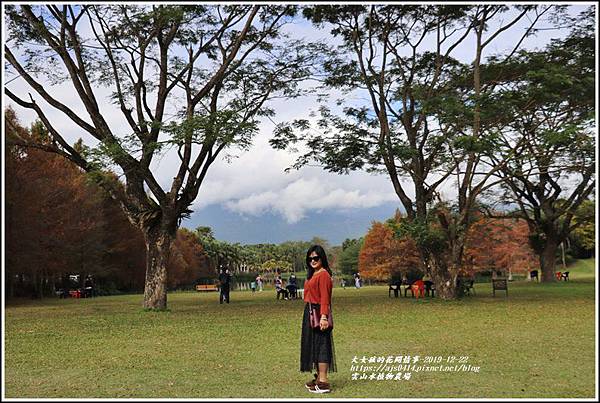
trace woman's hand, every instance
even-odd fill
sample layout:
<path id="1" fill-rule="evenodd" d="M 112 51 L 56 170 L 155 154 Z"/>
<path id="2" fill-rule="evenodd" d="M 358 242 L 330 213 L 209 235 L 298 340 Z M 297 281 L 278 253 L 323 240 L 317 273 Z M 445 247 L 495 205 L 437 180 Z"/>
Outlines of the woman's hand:
<path id="1" fill-rule="evenodd" d="M 326 330 L 329 326 L 328 324 L 328 320 L 325 318 L 321 318 L 320 323 L 320 330 L 322 331 Z"/>

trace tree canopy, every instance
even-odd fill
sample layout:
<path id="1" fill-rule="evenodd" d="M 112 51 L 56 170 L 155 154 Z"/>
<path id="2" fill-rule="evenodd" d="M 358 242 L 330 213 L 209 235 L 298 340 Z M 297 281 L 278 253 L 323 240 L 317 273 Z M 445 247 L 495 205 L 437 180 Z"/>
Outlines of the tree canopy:
<path id="1" fill-rule="evenodd" d="M 276 129 L 271 143 L 274 148 L 289 149 L 299 142 L 305 144 L 311 151 L 299 157 L 293 167 L 298 168 L 314 161 L 328 171 L 340 173 L 359 170 L 386 174 L 408 218 L 399 228 L 398 237 L 408 236 L 415 241 L 420 252 L 422 270 L 429 270 L 441 298 L 453 299 L 456 295 L 456 281 L 460 268 L 464 266 L 469 227 L 474 223 L 481 195 L 501 181 L 495 175 L 516 156 L 524 138 L 512 143 L 492 163 L 488 155 L 500 147 L 500 133 L 508 128 L 509 114 L 497 114 L 491 99 L 496 96 L 497 88 L 493 80 L 497 72 L 508 73 L 511 62 L 526 38 L 534 34 L 536 26 L 548 16 L 561 17 L 561 7 L 531 5 L 521 6 L 487 5 L 353 5 L 349 6 L 321 5 L 304 9 L 304 16 L 318 26 L 328 23 L 331 35 L 342 41 L 338 48 L 332 50 L 323 66 L 324 87 L 329 90 L 340 90 L 344 96 L 334 109 L 331 103 L 318 107 L 314 121 L 300 119 L 280 124 Z M 484 55 L 493 44 L 504 38 L 503 34 L 519 24 L 524 27 L 523 31 L 504 44 L 508 50 L 491 58 Z M 471 49 L 472 61 L 459 60 L 456 55 L 462 46 Z M 455 184 L 456 197 L 442 197 L 441 187 Z M 491 73 L 489 65 L 496 62 L 497 71 Z"/>
<path id="2" fill-rule="evenodd" d="M 88 5 L 12 5 L 7 7 L 8 40 L 4 50 L 10 73 L 20 76 L 36 94 L 26 99 L 5 86 L 5 94 L 19 106 L 34 110 L 47 129 L 49 140 L 44 149 L 67 158 L 94 177 L 123 209 L 130 221 L 142 230 L 148 251 L 144 307 L 154 309 L 166 309 L 167 262 L 171 243 L 182 218 L 187 217 L 210 167 L 217 158 L 230 156 L 232 150 L 246 150 L 257 132 L 259 118 L 273 114 L 267 102 L 275 97 L 293 98 L 304 91 L 298 84 L 311 74 L 320 46 L 289 37 L 281 30 L 297 12 L 297 6 L 275 5 Z M 48 110 L 59 111 L 92 140 L 77 149 L 54 127 Z M 179 163 L 175 177 L 167 187 L 158 182 L 153 161 L 170 149 L 178 155 Z M 70 83 L 74 94 L 83 105 L 85 113 L 78 113 L 61 99 L 58 83 Z M 100 94 L 102 86 L 110 89 L 112 102 L 126 126 L 114 124 Z M 107 170 L 113 170 L 125 178 L 125 192 L 117 192 L 105 178 Z M 20 145 L 37 146 L 30 141 L 18 140 Z"/>
<path id="3" fill-rule="evenodd" d="M 593 8 L 587 8 L 579 17 L 568 20 L 572 23 L 570 32 L 565 39 L 554 40 L 542 50 L 517 52 L 511 61 L 500 66 L 497 60 L 492 60 L 485 67 L 484 81 L 493 80 L 497 89 L 490 97 L 490 103 L 497 104 L 494 113 L 507 121 L 506 128 L 500 135 L 501 141 L 490 157 L 494 164 L 513 148 L 515 143 L 520 143 L 514 156 L 496 175 L 503 179 L 500 199 L 506 204 L 518 207 L 518 212 L 510 215 L 524 218 L 530 227 L 532 245 L 539 256 L 544 280 L 553 282 L 557 249 L 584 221 L 573 221 L 579 207 L 588 200 L 595 188 L 596 143 L 595 138 L 595 59 L 591 57 L 595 49 Z M 497 193 L 489 197 L 498 198 Z"/>

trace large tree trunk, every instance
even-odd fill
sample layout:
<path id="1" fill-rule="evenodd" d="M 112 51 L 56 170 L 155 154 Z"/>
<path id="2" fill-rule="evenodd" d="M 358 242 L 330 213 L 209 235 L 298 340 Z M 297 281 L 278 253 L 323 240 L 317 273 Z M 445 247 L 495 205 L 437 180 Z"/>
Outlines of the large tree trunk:
<path id="1" fill-rule="evenodd" d="M 458 233 L 450 228 L 448 217 L 439 213 L 438 218 L 442 227 L 446 229 L 446 237 L 445 247 L 441 250 L 434 253 L 426 252 L 421 256 L 428 256 L 429 273 L 435 285 L 435 292 L 438 297 L 444 300 L 454 300 L 461 297 L 458 287 L 457 280 L 459 270 L 463 265 L 465 237 L 465 232 Z"/>
<path id="2" fill-rule="evenodd" d="M 559 242 L 557 237 L 551 236 L 547 236 L 547 239 L 544 245 L 544 247 L 540 255 L 540 261 L 542 273 L 541 282 L 555 282 L 556 280 L 555 272 L 556 262 L 556 254 L 559 246 Z"/>
<path id="3" fill-rule="evenodd" d="M 444 300 L 453 300 L 459 298 L 457 287 L 457 276 L 446 269 L 441 268 L 431 267 L 431 271 L 430 275 L 435 285 L 435 292 L 438 297 Z"/>
<path id="4" fill-rule="evenodd" d="M 444 300 L 451 300 L 459 297 L 457 288 L 456 287 L 456 274 L 453 274 L 453 271 L 449 270 L 447 265 L 433 261 L 430 265 L 429 270 L 431 279 L 435 285 L 435 292 L 438 297 Z"/>
<path id="5" fill-rule="evenodd" d="M 434 255 L 430 253 L 426 263 L 425 270 L 430 276 L 435 286 L 435 294 L 440 298 L 444 300 L 453 300 L 459 298 L 457 287 L 457 271 L 449 269 L 450 265 L 447 258 L 451 253 L 448 249 L 447 254 L 437 255 L 439 254 Z M 427 253 L 429 252 L 423 251 L 420 253 Z M 428 256 L 424 254 L 423 256 Z"/>
<path id="6" fill-rule="evenodd" d="M 174 237 L 161 227 L 144 231 L 144 235 L 146 247 L 146 269 L 145 284 L 144 301 L 143 305 L 145 309 L 160 310 L 165 310 L 167 307 L 167 264 L 170 253 L 170 247 Z"/>

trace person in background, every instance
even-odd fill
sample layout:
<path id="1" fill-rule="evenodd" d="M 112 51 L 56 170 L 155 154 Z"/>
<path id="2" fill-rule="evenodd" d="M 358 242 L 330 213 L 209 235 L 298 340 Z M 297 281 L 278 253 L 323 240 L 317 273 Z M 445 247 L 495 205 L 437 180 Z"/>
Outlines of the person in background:
<path id="1" fill-rule="evenodd" d="M 286 287 L 289 293 L 290 299 L 294 299 L 297 298 L 297 279 L 294 273 L 292 273 L 288 281 L 288 285 Z"/>
<path id="2" fill-rule="evenodd" d="M 250 283 L 250 287 L 252 291 L 252 293 L 255 293 L 256 291 L 256 283 L 257 282 L 253 281 Z"/>
<path id="3" fill-rule="evenodd" d="M 281 277 L 282 276 L 277 275 L 275 279 L 275 287 L 277 294 L 277 300 L 281 299 L 280 298 L 280 295 L 282 295 L 283 299 L 288 300 L 288 294 L 289 294 L 287 289 L 283 287 L 283 281 Z"/>
<path id="4" fill-rule="evenodd" d="M 262 278 L 259 273 L 256 278 L 256 281 L 258 288 L 259 291 L 263 291 L 263 283 Z"/>
<path id="5" fill-rule="evenodd" d="M 221 274 L 219 275 L 220 289 L 220 305 L 225 301 L 229 304 L 230 300 L 230 290 L 231 276 L 228 269 L 224 268 L 221 268 Z"/>
<path id="6" fill-rule="evenodd" d="M 95 292 L 93 279 L 91 275 L 88 275 L 84 281 L 84 297 L 87 298 L 93 297 L 95 296 Z"/>
<path id="7" fill-rule="evenodd" d="M 300 372 L 307 372 L 318 371 L 314 375 L 314 379 L 304 384 L 311 393 L 328 393 L 332 390 L 327 377 L 328 372 L 337 372 L 336 365 L 332 331 L 329 320 L 331 313 L 332 291 L 333 286 L 332 275 L 324 249 L 318 245 L 314 245 L 308 251 L 306 256 L 307 274 L 307 279 L 304 284 L 304 301 L 306 302 L 303 315 L 300 360 Z M 310 321 L 310 307 L 317 310 L 320 320 L 318 328 L 312 328 Z"/>
<path id="8" fill-rule="evenodd" d="M 361 288 L 362 283 L 359 272 L 358 274 L 357 272 L 355 275 L 355 288 L 357 289 Z"/>
<path id="9" fill-rule="evenodd" d="M 297 286 L 297 279 L 294 273 L 291 273 L 289 280 L 289 284 L 291 284 L 295 286 Z"/>

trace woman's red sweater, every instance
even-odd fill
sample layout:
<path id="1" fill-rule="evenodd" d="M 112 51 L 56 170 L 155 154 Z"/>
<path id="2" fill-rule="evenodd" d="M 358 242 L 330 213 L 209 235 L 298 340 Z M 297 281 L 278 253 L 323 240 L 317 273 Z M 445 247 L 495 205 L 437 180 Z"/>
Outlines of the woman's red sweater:
<path id="1" fill-rule="evenodd" d="M 331 303 L 332 289 L 333 285 L 331 277 L 327 271 L 323 270 L 322 272 L 316 273 L 308 280 L 304 284 L 304 301 L 320 305 L 320 315 L 327 315 L 329 312 Z"/>

